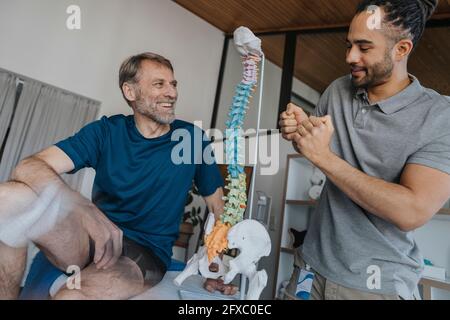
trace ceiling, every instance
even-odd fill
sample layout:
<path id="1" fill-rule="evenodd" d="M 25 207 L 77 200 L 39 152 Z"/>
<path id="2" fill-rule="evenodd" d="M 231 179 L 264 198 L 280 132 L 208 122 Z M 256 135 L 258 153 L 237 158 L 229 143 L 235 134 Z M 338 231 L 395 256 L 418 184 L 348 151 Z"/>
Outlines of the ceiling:
<path id="1" fill-rule="evenodd" d="M 291 31 L 299 31 L 296 52 L 295 77 L 322 93 L 330 83 L 337 78 L 348 73 L 349 69 L 345 62 L 345 47 L 346 29 L 350 23 L 359 0 L 195 0 L 176 0 L 174 1 L 229 35 L 238 27 L 242 25 L 246 26 L 261 37 L 264 53 L 268 59 L 281 67 L 283 63 L 284 36 L 278 32 Z M 424 35 L 418 47 L 411 57 L 409 71 L 418 77 L 423 85 L 434 89 L 442 94 L 450 95 L 450 0 L 440 0 L 439 4 Z"/>

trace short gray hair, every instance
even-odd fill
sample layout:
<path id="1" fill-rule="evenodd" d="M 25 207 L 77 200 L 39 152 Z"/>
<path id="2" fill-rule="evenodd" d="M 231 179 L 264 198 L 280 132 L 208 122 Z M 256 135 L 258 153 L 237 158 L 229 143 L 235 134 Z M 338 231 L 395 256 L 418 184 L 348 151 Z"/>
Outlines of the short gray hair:
<path id="1" fill-rule="evenodd" d="M 164 57 L 160 55 L 153 53 L 149 52 L 145 52 L 140 54 L 129 57 L 122 63 L 119 72 L 119 84 L 123 97 L 131 107 L 130 103 L 125 96 L 122 88 L 124 83 L 129 83 L 134 84 L 139 81 L 138 77 L 142 62 L 142 61 L 147 60 L 157 63 L 168 68 L 173 72 L 173 67 L 170 61 Z"/>

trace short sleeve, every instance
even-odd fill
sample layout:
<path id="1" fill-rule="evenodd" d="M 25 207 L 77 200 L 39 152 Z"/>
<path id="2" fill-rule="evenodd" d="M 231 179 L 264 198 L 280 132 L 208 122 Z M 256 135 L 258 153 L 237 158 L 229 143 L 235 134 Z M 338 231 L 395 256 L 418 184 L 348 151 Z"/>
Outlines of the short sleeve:
<path id="1" fill-rule="evenodd" d="M 429 142 L 420 149 L 410 156 L 407 161 L 407 164 L 417 164 L 422 165 L 436 169 L 444 172 L 450 175 L 450 131 L 445 134 L 441 135 Z"/>
<path id="2" fill-rule="evenodd" d="M 322 117 L 328 114 L 328 104 L 330 92 L 330 88 L 329 86 L 321 96 L 313 112 L 313 115 L 317 117 Z"/>
<path id="3" fill-rule="evenodd" d="M 217 164 L 215 160 L 212 143 L 203 131 L 204 140 L 202 144 L 202 155 L 200 163 L 196 164 L 196 170 L 194 178 L 194 182 L 197 188 L 202 196 L 208 196 L 212 194 L 220 187 L 224 187 L 224 181 Z"/>
<path id="4" fill-rule="evenodd" d="M 107 118 L 102 116 L 102 119 L 91 123 L 82 128 L 79 132 L 72 136 L 55 144 L 59 148 L 69 156 L 73 162 L 75 166 L 74 170 L 70 172 L 72 174 L 85 167 L 90 167 L 95 169 L 100 158 L 102 147 L 106 137 L 106 124 Z"/>

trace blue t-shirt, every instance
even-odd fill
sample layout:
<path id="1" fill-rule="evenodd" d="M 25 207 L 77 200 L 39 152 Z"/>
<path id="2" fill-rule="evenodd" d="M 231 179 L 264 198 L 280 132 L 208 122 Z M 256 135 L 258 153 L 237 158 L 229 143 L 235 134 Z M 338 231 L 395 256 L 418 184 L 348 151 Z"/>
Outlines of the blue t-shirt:
<path id="1" fill-rule="evenodd" d="M 93 167 L 96 171 L 92 194 L 92 201 L 104 214 L 122 230 L 125 236 L 153 250 L 168 267 L 172 254 L 172 247 L 179 234 L 179 227 L 189 191 L 194 182 L 202 196 L 211 195 L 224 184 L 221 174 L 214 160 L 210 143 L 200 128 L 182 120 L 175 120 L 171 125 L 168 133 L 156 138 L 148 139 L 142 136 L 136 127 L 133 116 L 116 115 L 111 117 L 104 117 L 87 125 L 76 134 L 55 144 L 71 158 L 75 166 L 74 173 L 85 167 Z M 204 160 L 201 154 L 210 154 L 209 160 Z M 183 163 L 178 156 L 172 161 L 171 154 L 182 156 Z"/>

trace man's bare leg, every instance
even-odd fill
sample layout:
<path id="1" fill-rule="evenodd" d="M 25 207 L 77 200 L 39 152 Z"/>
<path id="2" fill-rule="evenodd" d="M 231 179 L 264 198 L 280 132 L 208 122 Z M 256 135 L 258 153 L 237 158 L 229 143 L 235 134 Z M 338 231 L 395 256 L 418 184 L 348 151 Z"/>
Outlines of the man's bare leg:
<path id="1" fill-rule="evenodd" d="M 17 299 L 19 294 L 20 284 L 26 267 L 27 247 L 13 248 L 8 246 L 0 241 L 0 299 Z M 36 194 L 29 188 L 25 185 L 19 182 L 7 182 L 0 185 L 0 224 L 10 218 L 15 214 L 27 210 L 31 203 L 37 199 Z"/>
<path id="2" fill-rule="evenodd" d="M 53 230 L 40 238 L 35 243 L 44 253 L 51 262 L 62 271 L 67 271 L 68 266 L 75 265 L 82 270 L 80 274 L 81 280 L 81 289 L 68 289 L 66 285 L 62 287 L 54 298 L 59 300 L 66 299 L 127 299 L 137 295 L 145 291 L 149 286 L 144 284 L 144 278 L 140 269 L 136 263 L 129 258 L 123 256 L 111 267 L 107 269 L 98 269 L 89 257 L 90 247 L 89 236 L 83 228 L 76 214 L 71 214 L 64 220 L 57 224 Z"/>
<path id="3" fill-rule="evenodd" d="M 41 236 L 34 242 L 47 256 L 54 265 L 65 272 L 69 265 L 76 265 L 83 269 L 89 262 L 89 238 L 75 215 L 70 214 L 63 220 L 56 224 L 51 231 Z M 26 264 L 26 248 L 13 248 L 1 242 L 0 251 L 0 298 L 6 299 L 17 298 Z M 8 182 L 0 185 L 0 223 L 4 222 L 15 215 L 28 211 L 37 198 L 36 194 L 25 184 L 18 182 Z"/>
<path id="4" fill-rule="evenodd" d="M 89 255 L 90 250 L 89 237 L 82 225 L 80 217 L 76 214 L 70 214 L 65 218 L 58 222 L 50 231 L 33 241 L 43 252 L 52 263 L 62 271 L 66 271 L 68 266 L 75 265 L 80 267 L 83 285 L 86 289 L 80 292 L 64 289 L 58 294 L 57 299 L 72 298 L 78 294 L 79 298 L 102 299 L 127 299 L 144 291 L 148 286 L 144 285 L 143 276 L 138 266 L 131 259 L 123 257 L 112 267 L 106 270 L 97 270 L 96 266 L 91 263 Z M 26 248 L 12 248 L 2 244 L 0 248 L 0 297 L 4 299 L 17 298 L 26 263 Z M 0 201 L 0 222 L 12 217 L 16 213 L 26 210 L 38 198 L 27 185 L 16 182 L 9 182 L 1 185 Z"/>
<path id="5" fill-rule="evenodd" d="M 8 300 L 17 299 L 19 295 L 20 286 L 26 266 L 27 248 L 12 248 L 0 242 L 0 300 Z"/>

